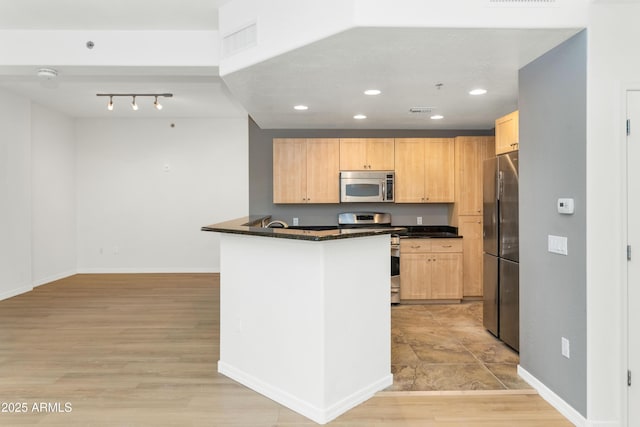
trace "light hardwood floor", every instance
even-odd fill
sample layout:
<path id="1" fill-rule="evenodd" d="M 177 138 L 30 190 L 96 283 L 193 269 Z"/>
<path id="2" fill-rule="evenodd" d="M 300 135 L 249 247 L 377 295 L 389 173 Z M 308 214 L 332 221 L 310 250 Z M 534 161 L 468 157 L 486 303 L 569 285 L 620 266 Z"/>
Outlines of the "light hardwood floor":
<path id="1" fill-rule="evenodd" d="M 219 277 L 211 274 L 146 274 L 142 275 L 79 275 L 42 286 L 29 293 L 0 302 L 0 401 L 6 409 L 11 409 L 9 403 L 26 403 L 26 413 L 0 412 L 0 426 L 228 426 L 266 427 L 279 426 L 309 426 L 316 425 L 303 417 L 217 373 L 216 368 L 219 352 Z M 569 422 L 536 394 L 512 394 L 430 395 L 395 392 L 383 392 L 327 425 L 338 427 L 459 426 L 523 427 L 572 426 Z M 47 411 L 34 411 L 34 404 L 40 409 L 40 403 L 50 404 Z M 71 412 L 64 412 L 67 401 Z"/>

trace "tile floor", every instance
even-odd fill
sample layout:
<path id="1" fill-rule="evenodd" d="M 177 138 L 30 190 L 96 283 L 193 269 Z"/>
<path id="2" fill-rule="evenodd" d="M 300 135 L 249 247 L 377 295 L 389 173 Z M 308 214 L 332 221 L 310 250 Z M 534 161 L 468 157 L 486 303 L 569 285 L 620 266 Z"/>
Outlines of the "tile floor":
<path id="1" fill-rule="evenodd" d="M 509 390 L 532 389 L 529 385 L 517 376 L 516 372 L 519 359 L 518 354 L 485 330 L 482 324 L 482 301 L 475 301 L 458 304 L 418 305 L 398 305 L 392 307 L 392 371 L 395 383 L 386 390 L 393 391 L 450 391 L 473 390 Z"/>

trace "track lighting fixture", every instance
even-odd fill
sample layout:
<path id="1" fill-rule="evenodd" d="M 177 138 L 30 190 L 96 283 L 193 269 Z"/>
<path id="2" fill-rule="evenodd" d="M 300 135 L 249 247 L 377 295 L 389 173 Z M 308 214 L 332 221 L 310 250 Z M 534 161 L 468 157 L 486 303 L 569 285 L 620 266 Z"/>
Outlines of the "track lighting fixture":
<path id="1" fill-rule="evenodd" d="M 173 97 L 173 93 L 160 93 L 156 94 L 142 93 L 99 93 L 95 96 L 102 96 L 109 97 L 109 101 L 107 107 L 110 112 L 114 109 L 113 97 L 131 97 L 132 101 L 131 106 L 134 111 L 138 111 L 139 107 L 136 101 L 136 98 L 143 97 L 151 97 L 155 98 L 153 105 L 157 110 L 161 110 L 163 107 L 159 100 L 160 97 Z"/>

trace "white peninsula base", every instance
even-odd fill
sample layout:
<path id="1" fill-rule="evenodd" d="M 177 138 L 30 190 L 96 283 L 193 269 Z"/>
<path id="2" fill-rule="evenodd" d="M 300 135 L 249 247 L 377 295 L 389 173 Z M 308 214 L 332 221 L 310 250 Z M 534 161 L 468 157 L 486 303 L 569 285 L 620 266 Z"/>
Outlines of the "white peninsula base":
<path id="1" fill-rule="evenodd" d="M 301 240 L 223 233 L 220 237 L 221 247 L 221 319 L 219 372 L 320 424 L 328 422 L 392 384 L 393 379 L 390 369 L 390 261 L 388 234 L 319 241 Z"/>

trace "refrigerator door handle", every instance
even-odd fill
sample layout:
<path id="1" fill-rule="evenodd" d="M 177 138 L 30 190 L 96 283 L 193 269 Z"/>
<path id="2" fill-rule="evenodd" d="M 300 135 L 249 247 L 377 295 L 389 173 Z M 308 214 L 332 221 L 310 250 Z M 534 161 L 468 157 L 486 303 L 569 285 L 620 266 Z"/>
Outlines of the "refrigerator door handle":
<path id="1" fill-rule="evenodd" d="M 499 171 L 498 174 L 498 184 L 497 199 L 499 200 L 502 198 L 504 186 L 504 182 L 503 171 Z"/>

